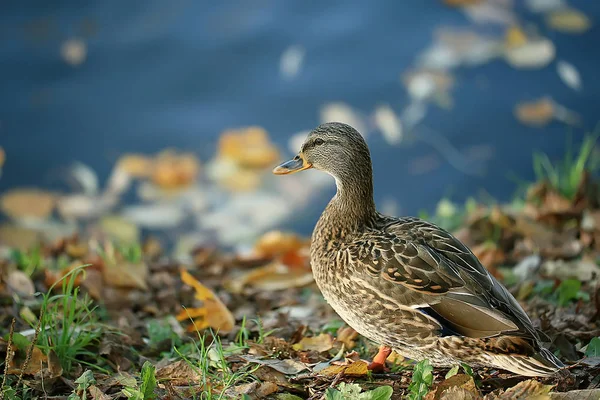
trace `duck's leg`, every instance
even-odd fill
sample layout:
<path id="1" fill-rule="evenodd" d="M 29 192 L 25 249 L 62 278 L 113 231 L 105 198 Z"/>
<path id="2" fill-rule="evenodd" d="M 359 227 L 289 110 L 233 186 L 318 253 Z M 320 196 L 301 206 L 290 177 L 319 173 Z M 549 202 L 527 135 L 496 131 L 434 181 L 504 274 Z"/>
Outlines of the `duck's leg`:
<path id="1" fill-rule="evenodd" d="M 383 345 L 379 347 L 378 353 L 375 356 L 372 361 L 368 366 L 368 369 L 375 372 L 383 372 L 385 369 L 385 362 L 388 356 L 391 354 L 392 350 L 390 347 Z"/>

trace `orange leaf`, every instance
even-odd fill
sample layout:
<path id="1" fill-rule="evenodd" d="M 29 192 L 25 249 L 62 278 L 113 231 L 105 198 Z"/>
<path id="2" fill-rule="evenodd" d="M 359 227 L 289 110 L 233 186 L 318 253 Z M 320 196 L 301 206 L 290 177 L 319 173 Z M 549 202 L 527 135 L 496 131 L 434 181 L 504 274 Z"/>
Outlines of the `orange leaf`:
<path id="1" fill-rule="evenodd" d="M 200 330 L 209 327 L 216 329 L 222 332 L 229 332 L 234 326 L 235 320 L 232 314 L 214 293 L 199 282 L 192 275 L 182 268 L 180 271 L 181 278 L 184 283 L 191 287 L 196 291 L 195 298 L 203 302 L 203 307 L 184 310 L 177 315 L 179 322 L 189 318 L 195 318 L 193 322 L 193 326 L 188 327 L 188 331 Z"/>

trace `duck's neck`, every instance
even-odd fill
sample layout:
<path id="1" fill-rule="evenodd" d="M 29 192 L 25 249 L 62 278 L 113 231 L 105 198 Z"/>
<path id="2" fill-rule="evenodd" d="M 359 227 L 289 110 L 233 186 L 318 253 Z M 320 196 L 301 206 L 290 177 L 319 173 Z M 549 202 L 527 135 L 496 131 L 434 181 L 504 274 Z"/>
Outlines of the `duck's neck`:
<path id="1" fill-rule="evenodd" d="M 372 172 L 370 162 L 367 169 L 364 165 L 362 171 L 357 171 L 347 170 L 335 176 L 337 190 L 336 194 L 329 203 L 323 215 L 327 215 L 327 223 L 334 227 L 334 231 L 343 234 L 349 231 L 353 231 L 359 227 L 370 226 L 376 216 L 376 210 L 373 195 L 373 191 Z"/>

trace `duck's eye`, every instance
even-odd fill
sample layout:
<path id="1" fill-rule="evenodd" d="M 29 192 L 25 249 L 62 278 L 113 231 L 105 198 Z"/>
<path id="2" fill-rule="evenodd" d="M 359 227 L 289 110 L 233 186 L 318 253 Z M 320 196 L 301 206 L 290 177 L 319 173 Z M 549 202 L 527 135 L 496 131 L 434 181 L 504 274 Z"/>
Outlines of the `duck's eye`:
<path id="1" fill-rule="evenodd" d="M 324 140 L 320 138 L 318 138 L 314 140 L 314 145 L 320 145 L 324 144 Z"/>

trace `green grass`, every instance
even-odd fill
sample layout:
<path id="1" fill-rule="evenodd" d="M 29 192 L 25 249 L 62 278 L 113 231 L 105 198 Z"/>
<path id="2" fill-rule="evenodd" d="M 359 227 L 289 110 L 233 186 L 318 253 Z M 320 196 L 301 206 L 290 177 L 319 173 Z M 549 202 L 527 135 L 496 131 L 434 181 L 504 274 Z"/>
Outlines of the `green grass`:
<path id="1" fill-rule="evenodd" d="M 586 135 L 578 150 L 577 154 L 573 153 L 571 137 L 567 143 L 567 150 L 563 160 L 553 163 L 551 161 L 547 154 L 539 152 L 534 153 L 533 158 L 533 167 L 535 175 L 537 181 L 545 181 L 560 194 L 566 198 L 572 200 L 576 195 L 585 171 L 593 173 L 597 171 L 600 166 L 600 159 L 594 151 L 600 131 L 595 133 Z"/>
<path id="2" fill-rule="evenodd" d="M 92 307 L 92 301 L 87 294 L 80 298 L 79 289 L 75 284 L 78 277 L 84 278 L 86 264 L 72 270 L 49 288 L 48 292 L 43 295 L 41 308 L 39 337 L 37 344 L 46 354 L 50 351 L 54 351 L 66 375 L 72 372 L 74 365 L 78 363 L 106 373 L 106 369 L 102 368 L 103 359 L 91 348 L 98 344 L 101 334 L 98 324 L 98 316 L 96 312 L 96 307 Z M 53 289 L 61 283 L 61 294 L 52 295 Z"/>

